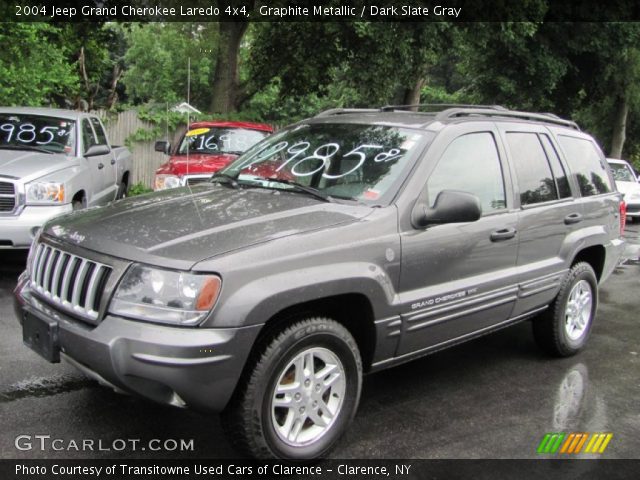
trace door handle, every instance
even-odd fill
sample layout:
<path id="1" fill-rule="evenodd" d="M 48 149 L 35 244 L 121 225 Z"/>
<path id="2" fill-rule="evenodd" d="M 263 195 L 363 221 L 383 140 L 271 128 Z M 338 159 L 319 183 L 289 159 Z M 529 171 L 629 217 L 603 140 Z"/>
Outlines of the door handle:
<path id="1" fill-rule="evenodd" d="M 580 222 L 583 220 L 583 216 L 579 213 L 573 213 L 568 215 L 564 218 L 564 222 L 566 225 L 575 224 Z"/>
<path id="2" fill-rule="evenodd" d="M 98 165 L 98 169 L 102 169 L 104 168 L 104 164 L 103 163 L 99 163 Z"/>
<path id="3" fill-rule="evenodd" d="M 110 162 L 112 166 L 113 165 L 116 163 L 116 160 L 112 158 Z"/>
<path id="4" fill-rule="evenodd" d="M 490 237 L 491 241 L 495 242 L 500 241 L 507 240 L 515 237 L 517 231 L 515 228 L 509 227 L 492 232 Z"/>

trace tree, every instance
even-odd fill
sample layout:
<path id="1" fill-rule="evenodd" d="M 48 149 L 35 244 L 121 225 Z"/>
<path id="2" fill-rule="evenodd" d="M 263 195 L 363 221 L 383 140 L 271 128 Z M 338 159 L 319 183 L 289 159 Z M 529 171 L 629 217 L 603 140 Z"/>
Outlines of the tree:
<path id="1" fill-rule="evenodd" d="M 203 110 L 208 105 L 211 97 L 210 90 L 211 73 L 213 69 L 212 53 L 215 49 L 217 30 L 201 24 L 167 23 L 150 23 L 146 24 L 133 24 L 124 32 L 128 46 L 124 59 L 126 70 L 122 77 L 122 82 L 125 86 L 130 101 L 135 104 L 146 103 L 174 103 L 186 100 L 189 58 L 191 67 L 191 102 Z"/>
<path id="2" fill-rule="evenodd" d="M 60 29 L 50 24 L 35 23 L 0 23 L 0 43 L 3 47 L 0 51 L 0 104 L 28 106 L 64 105 L 65 100 L 75 97 L 80 88 L 75 64 L 69 61 L 69 50 Z"/>

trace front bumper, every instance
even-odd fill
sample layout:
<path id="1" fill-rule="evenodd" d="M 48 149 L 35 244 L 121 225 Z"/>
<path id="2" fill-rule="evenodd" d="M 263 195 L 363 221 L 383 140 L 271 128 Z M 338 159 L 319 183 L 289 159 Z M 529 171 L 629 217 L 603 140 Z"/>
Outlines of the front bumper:
<path id="1" fill-rule="evenodd" d="M 15 293 L 15 310 L 21 325 L 26 314 L 57 322 L 58 339 L 61 357 L 92 378 L 120 392 L 136 394 L 163 404 L 218 412 L 224 409 L 235 388 L 251 348 L 261 326 L 242 328 L 216 329 L 172 327 L 141 322 L 108 315 L 95 327 L 50 308 L 31 292 L 23 275 Z"/>
<path id="2" fill-rule="evenodd" d="M 33 239 L 35 233 L 42 225 L 55 216 L 67 213 L 72 211 L 72 204 L 48 206 L 25 206 L 18 215 L 0 215 L 0 248 L 14 248 L 19 249 L 29 248 Z"/>
<path id="3" fill-rule="evenodd" d="M 640 201 L 634 200 L 633 201 L 629 201 L 626 206 L 626 215 L 629 217 L 636 218 L 640 217 Z"/>

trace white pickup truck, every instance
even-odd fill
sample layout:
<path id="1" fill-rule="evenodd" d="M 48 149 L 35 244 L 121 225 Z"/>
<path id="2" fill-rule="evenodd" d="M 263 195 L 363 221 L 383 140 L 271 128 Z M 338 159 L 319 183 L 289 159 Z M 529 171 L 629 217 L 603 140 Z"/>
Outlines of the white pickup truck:
<path id="1" fill-rule="evenodd" d="M 86 113 L 59 109 L 17 107 L 19 108 L 0 107 L 0 248 L 28 248 L 39 227 L 54 216 L 90 206 L 100 206 L 125 196 L 128 188 L 132 163 L 131 154 L 126 147 L 110 146 L 103 124 L 97 116 Z"/>

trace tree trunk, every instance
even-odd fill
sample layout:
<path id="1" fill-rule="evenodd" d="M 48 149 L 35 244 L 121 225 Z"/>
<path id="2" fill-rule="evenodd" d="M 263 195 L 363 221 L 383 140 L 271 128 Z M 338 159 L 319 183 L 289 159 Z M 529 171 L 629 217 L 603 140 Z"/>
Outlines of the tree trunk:
<path id="1" fill-rule="evenodd" d="M 418 79 L 415 83 L 412 88 L 406 89 L 404 99 L 404 105 L 417 105 L 420 103 L 421 89 L 425 86 L 427 79 L 424 77 Z M 419 107 L 414 107 L 410 109 L 413 111 L 417 111 Z"/>
<path id="2" fill-rule="evenodd" d="M 622 158 L 622 153 L 626 137 L 626 124 L 629 108 L 626 96 L 622 95 L 616 99 L 614 124 L 613 125 L 612 143 L 611 144 L 610 157 L 618 159 Z"/>
<path id="3" fill-rule="evenodd" d="M 216 65 L 213 84 L 213 96 L 211 104 L 211 110 L 215 113 L 229 113 L 235 111 L 237 107 L 236 99 L 238 98 L 238 60 L 240 45 L 244 34 L 248 26 L 248 22 L 219 22 L 219 34 Z"/>
<path id="4" fill-rule="evenodd" d="M 123 73 L 121 66 L 117 63 L 113 66 L 112 79 L 110 90 L 107 101 L 107 108 L 112 109 L 115 105 L 118 99 L 117 86 L 120 79 Z"/>

